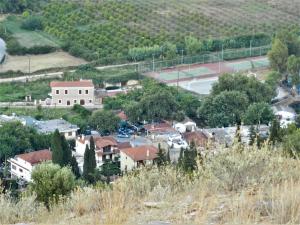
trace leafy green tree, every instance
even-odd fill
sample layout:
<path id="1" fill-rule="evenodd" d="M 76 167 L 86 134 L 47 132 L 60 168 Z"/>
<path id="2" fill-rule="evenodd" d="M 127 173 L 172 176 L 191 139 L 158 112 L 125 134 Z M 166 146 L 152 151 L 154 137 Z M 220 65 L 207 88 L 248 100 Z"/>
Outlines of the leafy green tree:
<path id="1" fill-rule="evenodd" d="M 279 84 L 281 79 L 282 79 L 282 75 L 278 72 L 277 71 L 273 71 L 267 74 L 266 82 L 270 87 L 274 87 L 274 88 Z"/>
<path id="2" fill-rule="evenodd" d="M 299 56 L 300 52 L 300 46 L 299 33 L 299 29 L 297 28 L 295 29 L 291 28 L 287 28 L 278 32 L 276 36 L 279 40 L 287 46 L 289 55 L 294 55 Z"/>
<path id="3" fill-rule="evenodd" d="M 76 178 L 79 178 L 80 176 L 80 172 L 77 161 L 75 157 L 76 156 L 72 156 L 70 164 L 72 171 Z"/>
<path id="4" fill-rule="evenodd" d="M 240 124 L 244 113 L 248 105 L 248 99 L 246 95 L 237 91 L 224 91 L 214 97 L 210 96 L 206 98 L 201 106 L 198 111 L 198 114 L 203 116 L 206 123 L 207 124 L 212 127 L 220 127 L 224 126 L 226 127 L 231 125 Z"/>
<path id="5" fill-rule="evenodd" d="M 100 131 L 101 132 L 115 132 L 118 127 L 120 120 L 120 118 L 116 116 L 113 112 L 105 110 L 100 110 L 102 111 L 96 111 L 92 114 L 90 118 L 89 123 L 91 127 Z"/>
<path id="6" fill-rule="evenodd" d="M 51 140 L 51 135 L 40 134 L 34 129 L 23 125 L 19 122 L 8 122 L 0 125 L 0 162 L 6 161 L 10 157 L 27 152 L 49 148 Z"/>
<path id="7" fill-rule="evenodd" d="M 94 174 L 96 166 L 95 151 L 95 144 L 93 138 L 94 137 L 91 137 L 90 142 L 90 146 L 89 148 L 87 144 L 86 147 L 84 155 L 83 173 L 83 176 L 85 180 L 91 183 L 94 181 Z"/>
<path id="8" fill-rule="evenodd" d="M 273 112 L 269 104 L 262 102 L 258 103 L 254 103 L 249 106 L 246 111 L 244 117 L 244 123 L 247 125 L 251 125 L 268 124 L 273 120 L 274 116 Z"/>
<path id="9" fill-rule="evenodd" d="M 273 97 L 274 97 L 276 93 L 274 88 L 268 85 L 261 82 L 255 78 L 253 77 L 248 77 L 241 74 L 225 74 L 220 77 L 219 78 L 218 82 L 214 84 L 211 93 L 211 95 L 215 96 L 219 94 L 224 91 L 238 91 L 243 93 L 246 94 L 249 100 L 249 103 L 260 102 L 270 102 Z"/>
<path id="10" fill-rule="evenodd" d="M 116 175 L 120 175 L 121 173 L 120 167 L 118 163 L 111 160 L 106 160 L 101 167 L 100 170 L 96 170 L 96 180 L 102 180 L 102 176 L 106 178 L 106 182 L 109 183 L 110 181 L 110 177 Z"/>
<path id="11" fill-rule="evenodd" d="M 169 59 L 174 59 L 177 55 L 177 50 L 176 45 L 169 42 L 165 42 L 162 46 L 162 53 L 164 58 Z"/>
<path id="12" fill-rule="evenodd" d="M 285 136 L 284 135 L 283 142 L 283 146 L 285 151 L 289 154 L 294 157 L 298 157 L 300 152 L 300 141 L 299 143 L 300 135 L 300 130 L 298 129 L 292 133 Z"/>
<path id="13" fill-rule="evenodd" d="M 57 202 L 60 196 L 68 195 L 75 187 L 75 178 L 70 168 L 65 167 L 61 168 L 59 165 L 50 163 L 43 163 L 36 166 L 32 173 L 32 182 L 30 185 L 31 189 L 36 193 L 38 201 L 45 203 L 48 208 L 52 202 Z"/>
<path id="14" fill-rule="evenodd" d="M 282 73 L 286 72 L 287 68 L 288 53 L 288 49 L 286 45 L 281 41 L 278 39 L 276 37 L 272 45 L 272 49 L 268 52 L 268 57 L 270 61 L 271 68 L 281 73 Z"/>
<path id="15" fill-rule="evenodd" d="M 196 37 L 189 36 L 185 38 L 185 44 L 186 50 L 188 55 L 194 55 L 200 53 L 201 50 L 203 46 L 202 42 L 195 38 Z"/>

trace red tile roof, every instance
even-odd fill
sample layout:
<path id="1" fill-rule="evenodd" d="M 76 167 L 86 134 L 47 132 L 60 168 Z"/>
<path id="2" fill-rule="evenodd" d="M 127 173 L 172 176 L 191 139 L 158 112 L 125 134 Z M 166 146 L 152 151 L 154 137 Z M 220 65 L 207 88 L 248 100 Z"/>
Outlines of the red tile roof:
<path id="1" fill-rule="evenodd" d="M 156 147 L 147 145 L 145 145 L 143 146 L 135 147 L 131 148 L 121 149 L 121 153 L 122 152 L 131 158 L 135 161 L 148 160 L 153 160 L 157 158 L 158 149 Z"/>
<path id="2" fill-rule="evenodd" d="M 144 126 L 145 129 L 150 132 L 165 132 L 176 131 L 169 123 L 165 122 L 161 123 L 155 124 L 148 124 Z"/>
<path id="3" fill-rule="evenodd" d="M 100 149 L 107 146 L 117 146 L 118 144 L 116 140 L 112 137 L 108 136 L 102 137 L 97 136 L 95 137 L 94 135 L 93 139 L 94 137 L 94 143 L 95 141 L 96 148 Z M 92 136 L 85 136 L 84 138 L 80 138 L 78 141 L 83 144 L 85 144 L 86 139 L 87 140 L 89 141 L 91 137 Z"/>
<path id="4" fill-rule="evenodd" d="M 19 158 L 20 158 L 28 162 L 32 165 L 40 163 L 46 161 L 52 160 L 52 152 L 49 150 L 38 150 L 40 151 L 29 152 L 31 153 L 26 153 L 18 155 L 15 156 Z"/>
<path id="5" fill-rule="evenodd" d="M 50 82 L 50 87 L 94 87 L 92 80 L 82 80 L 78 81 L 54 81 Z"/>
<path id="6" fill-rule="evenodd" d="M 205 146 L 208 140 L 208 138 L 203 132 L 199 131 L 194 131 L 196 132 L 187 132 L 183 134 L 184 139 L 190 144 L 193 140 L 195 142 L 196 146 L 202 147 L 206 147 Z"/>
<path id="7" fill-rule="evenodd" d="M 131 142 L 122 142 L 118 143 L 118 148 L 120 149 L 131 148 L 132 147 L 130 143 Z"/>

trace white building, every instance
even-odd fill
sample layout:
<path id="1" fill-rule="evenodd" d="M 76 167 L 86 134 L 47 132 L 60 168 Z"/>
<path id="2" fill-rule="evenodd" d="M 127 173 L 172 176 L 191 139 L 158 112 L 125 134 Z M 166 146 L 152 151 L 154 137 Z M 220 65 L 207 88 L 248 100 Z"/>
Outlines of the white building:
<path id="1" fill-rule="evenodd" d="M 95 89 L 92 80 L 81 80 L 79 81 L 53 81 L 50 83 L 52 100 L 51 101 L 51 105 L 65 107 L 70 107 L 76 104 L 79 104 L 83 106 L 94 106 L 94 95 Z"/>
<path id="2" fill-rule="evenodd" d="M 56 128 L 58 130 L 60 134 L 64 135 L 66 139 L 75 139 L 76 137 L 77 132 L 79 129 L 80 128 L 76 125 L 74 125 L 62 119 L 53 119 L 55 120 L 39 121 L 35 121 L 33 125 L 32 126 L 37 129 L 38 132 L 41 133 L 49 134 L 55 132 Z"/>
<path id="3" fill-rule="evenodd" d="M 152 165 L 157 157 L 158 150 L 156 147 L 152 146 L 145 145 L 143 146 L 136 147 L 121 149 L 120 152 L 120 157 L 121 171 L 130 171 L 141 166 L 143 166 Z"/>
<path id="4" fill-rule="evenodd" d="M 34 167 L 42 162 L 48 161 L 52 160 L 52 152 L 49 150 L 38 150 L 40 151 L 36 151 L 28 153 L 17 155 L 13 158 L 11 158 L 7 161 L 10 163 L 10 167 L 11 177 L 16 178 L 29 182 L 31 181 L 31 174 Z"/>
<path id="5" fill-rule="evenodd" d="M 95 152 L 97 167 L 98 167 L 102 166 L 105 161 L 108 160 L 117 161 L 119 157 L 119 150 L 118 143 L 113 137 L 107 136 L 108 137 L 93 136 L 94 141 L 95 145 Z M 76 139 L 76 144 L 75 148 L 76 152 L 76 156 L 78 160 L 78 164 L 81 171 L 82 171 L 83 167 L 83 159 L 86 147 L 86 145 L 88 145 L 90 149 L 90 140 L 91 136 L 81 136 Z"/>

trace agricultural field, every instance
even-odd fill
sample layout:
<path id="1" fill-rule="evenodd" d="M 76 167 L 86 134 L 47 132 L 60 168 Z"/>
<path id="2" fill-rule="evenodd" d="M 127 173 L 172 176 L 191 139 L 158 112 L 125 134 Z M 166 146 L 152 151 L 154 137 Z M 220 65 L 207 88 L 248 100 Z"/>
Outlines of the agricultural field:
<path id="1" fill-rule="evenodd" d="M 21 46 L 28 48 L 36 46 L 46 46 L 59 47 L 61 43 L 58 39 L 53 36 L 41 31 L 32 31 L 26 30 L 21 28 L 21 24 L 22 22 L 21 18 L 14 16 L 9 16 L 4 20 L 2 21 L 4 26 L 17 40 Z"/>
<path id="2" fill-rule="evenodd" d="M 110 0 L 108 1 L 81 1 L 53 2 L 45 6 L 41 13 L 44 19 L 44 31 L 66 42 L 66 47 L 72 54 L 91 59 L 110 57 L 121 58 L 128 57 L 128 52 L 131 48 L 140 47 L 162 46 L 167 41 L 176 46 L 177 51 L 182 49 L 188 53 L 185 47 L 185 38 L 191 36 L 201 40 L 231 38 L 238 36 L 265 34 L 271 36 L 278 30 L 300 22 L 300 1 L 290 0 L 285 1 L 277 0 L 188 0 L 128 0 L 122 1 Z M 240 40 L 236 47 L 249 46 L 249 41 Z M 215 50 L 220 44 L 211 48 L 207 47 L 206 50 Z M 229 45 L 234 48 L 234 42 Z M 253 43 L 258 46 L 262 43 Z"/>
<path id="3" fill-rule="evenodd" d="M 84 64 L 86 64 L 86 61 L 80 58 L 76 58 L 65 52 L 53 52 L 55 53 L 51 53 L 39 55 L 30 55 L 30 72 L 33 72 L 40 70 L 55 68 L 61 68 L 65 67 L 78 66 Z M 20 71 L 25 73 L 29 73 L 29 56 L 14 56 L 8 55 L 3 65 L 0 65 L 0 72 L 15 71 Z"/>

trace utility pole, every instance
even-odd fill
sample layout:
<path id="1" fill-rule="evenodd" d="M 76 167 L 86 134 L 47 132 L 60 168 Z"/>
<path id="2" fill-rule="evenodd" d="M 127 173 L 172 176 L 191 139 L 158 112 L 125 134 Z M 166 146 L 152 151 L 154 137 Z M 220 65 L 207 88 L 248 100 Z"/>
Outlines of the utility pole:
<path id="1" fill-rule="evenodd" d="M 184 50 L 182 48 L 181 53 L 181 64 L 183 64 L 184 58 L 183 59 L 183 54 Z"/>
<path id="2" fill-rule="evenodd" d="M 222 62 L 224 59 L 224 47 L 222 43 Z"/>
<path id="3" fill-rule="evenodd" d="M 179 69 L 177 69 L 177 97 L 179 93 Z"/>
<path id="4" fill-rule="evenodd" d="M 250 40 L 250 58 L 252 55 L 252 40 Z"/>
<path id="5" fill-rule="evenodd" d="M 153 73 L 155 71 L 155 67 L 154 54 L 152 55 L 153 57 Z"/>
<path id="6" fill-rule="evenodd" d="M 31 60 L 30 55 L 27 55 L 28 59 L 28 69 L 30 75 L 31 72 Z"/>

